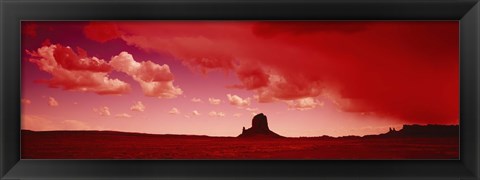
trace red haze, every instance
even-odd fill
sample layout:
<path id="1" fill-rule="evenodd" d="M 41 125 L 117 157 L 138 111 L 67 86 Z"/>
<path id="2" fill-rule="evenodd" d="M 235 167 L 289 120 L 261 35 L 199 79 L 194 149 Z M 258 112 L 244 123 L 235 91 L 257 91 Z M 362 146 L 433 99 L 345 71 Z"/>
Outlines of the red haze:
<path id="1" fill-rule="evenodd" d="M 457 123 L 459 113 L 458 106 L 459 83 L 458 76 L 458 22 L 378 22 L 374 21 L 364 22 L 310 22 L 283 22 L 242 22 L 237 24 L 209 22 L 163 22 L 159 25 L 154 23 L 143 23 L 121 22 L 101 24 L 97 22 L 89 24 L 85 29 L 103 29 L 107 32 L 118 30 L 127 35 L 121 37 L 126 43 L 148 51 L 155 51 L 161 53 L 169 53 L 184 63 L 204 73 L 210 70 L 234 70 L 242 84 L 232 86 L 255 91 L 260 102 L 269 102 L 281 100 L 299 100 L 305 98 L 322 96 L 331 97 L 342 110 L 352 112 L 369 112 L 397 118 L 416 123 Z"/>
<path id="2" fill-rule="evenodd" d="M 253 31 L 260 31 L 266 34 L 270 31 L 274 34 L 282 30 L 283 36 L 271 37 L 278 41 L 295 44 L 297 49 L 310 50 L 310 53 L 298 54 L 297 59 L 293 64 L 292 57 L 285 53 L 284 58 L 263 61 L 278 69 L 289 83 L 297 85 L 295 91 L 299 89 L 310 89 L 311 84 L 319 82 L 337 90 L 341 98 L 350 100 L 348 104 L 340 104 L 343 110 L 358 112 L 371 112 L 400 118 L 409 122 L 424 123 L 450 123 L 458 121 L 459 107 L 458 97 L 459 93 L 458 67 L 458 22 L 405 22 L 400 24 L 380 22 L 359 25 L 356 29 L 353 22 L 342 26 L 319 25 L 309 29 L 309 23 L 292 23 L 290 28 L 288 23 L 260 23 Z M 280 90 L 292 90 L 287 87 Z M 300 31 L 308 28 L 308 32 Z M 334 32 L 344 34 L 338 36 Z M 274 53 L 282 53 L 281 50 Z"/>
<path id="3" fill-rule="evenodd" d="M 37 35 L 37 31 L 38 25 L 35 23 L 24 23 L 24 25 L 22 27 L 22 34 L 29 36 L 27 37 L 35 38 Z"/>
<path id="4" fill-rule="evenodd" d="M 90 23 L 84 27 L 84 33 L 86 37 L 92 40 L 103 43 L 118 38 L 121 34 L 121 33 L 118 29 L 114 23 L 102 22 L 93 22 L 91 23 Z"/>

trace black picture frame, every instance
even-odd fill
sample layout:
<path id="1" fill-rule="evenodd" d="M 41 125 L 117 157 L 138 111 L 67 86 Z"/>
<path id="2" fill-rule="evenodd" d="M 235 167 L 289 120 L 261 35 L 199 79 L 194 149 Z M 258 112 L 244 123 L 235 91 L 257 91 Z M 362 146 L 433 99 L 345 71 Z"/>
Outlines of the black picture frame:
<path id="1" fill-rule="evenodd" d="M 477 0 L 256 0 L 115 0 L 0 0 L 0 37 L 1 41 L 0 80 L 0 179 L 123 179 L 127 178 L 138 179 L 274 179 L 434 179 L 479 179 L 480 173 L 479 73 L 480 43 L 480 5 Z M 120 20 L 267 20 L 460 20 L 460 137 L 460 160 L 380 160 L 376 161 L 354 160 L 323 160 L 313 161 L 255 160 L 222 160 L 216 161 L 198 160 L 36 160 L 20 160 L 20 21 L 25 20 Z"/>

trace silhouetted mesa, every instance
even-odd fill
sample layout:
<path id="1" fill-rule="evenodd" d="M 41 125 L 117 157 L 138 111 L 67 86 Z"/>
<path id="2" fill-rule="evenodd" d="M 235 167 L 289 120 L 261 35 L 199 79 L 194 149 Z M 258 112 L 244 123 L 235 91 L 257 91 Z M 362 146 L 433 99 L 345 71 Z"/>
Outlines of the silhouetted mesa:
<path id="1" fill-rule="evenodd" d="M 429 137 L 427 138 L 434 137 L 458 137 L 459 135 L 459 126 L 457 125 L 431 125 L 433 124 L 425 125 L 417 125 L 413 124 L 415 125 L 403 125 L 402 129 L 397 131 L 397 130 L 390 128 L 389 132 L 383 134 L 375 135 L 368 135 L 363 137 Z"/>
<path id="2" fill-rule="evenodd" d="M 252 120 L 252 127 L 246 130 L 244 126 L 241 134 L 237 137 L 271 137 L 276 138 L 283 137 L 271 131 L 268 126 L 267 117 L 262 113 L 259 114 L 255 115 Z"/>

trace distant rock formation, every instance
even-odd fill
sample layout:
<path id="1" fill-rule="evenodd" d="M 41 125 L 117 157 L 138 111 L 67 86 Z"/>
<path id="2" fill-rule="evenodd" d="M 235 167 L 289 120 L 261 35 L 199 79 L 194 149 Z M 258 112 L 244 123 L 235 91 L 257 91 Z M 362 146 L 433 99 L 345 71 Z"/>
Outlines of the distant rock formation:
<path id="1" fill-rule="evenodd" d="M 375 135 L 367 135 L 363 137 L 433 137 L 459 137 L 459 126 L 457 125 L 431 125 L 433 124 L 425 125 L 419 125 L 413 124 L 415 125 L 403 125 L 403 128 L 400 130 L 395 130 L 394 128 L 390 128 L 388 132 L 383 134 Z"/>
<path id="2" fill-rule="evenodd" d="M 255 115 L 252 120 L 252 127 L 248 129 L 245 129 L 245 127 L 243 127 L 242 132 L 238 137 L 275 137 L 273 138 L 283 137 L 271 131 L 268 126 L 267 117 L 262 113 L 259 114 Z"/>

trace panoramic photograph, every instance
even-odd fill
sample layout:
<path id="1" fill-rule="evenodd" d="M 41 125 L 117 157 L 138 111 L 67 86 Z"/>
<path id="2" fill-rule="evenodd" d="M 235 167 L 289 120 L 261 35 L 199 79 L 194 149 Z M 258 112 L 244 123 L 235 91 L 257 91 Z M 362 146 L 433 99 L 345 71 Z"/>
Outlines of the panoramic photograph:
<path id="1" fill-rule="evenodd" d="M 21 159 L 114 159 L 179 160 L 394 160 L 459 159 L 459 21 L 21 21 Z"/>

